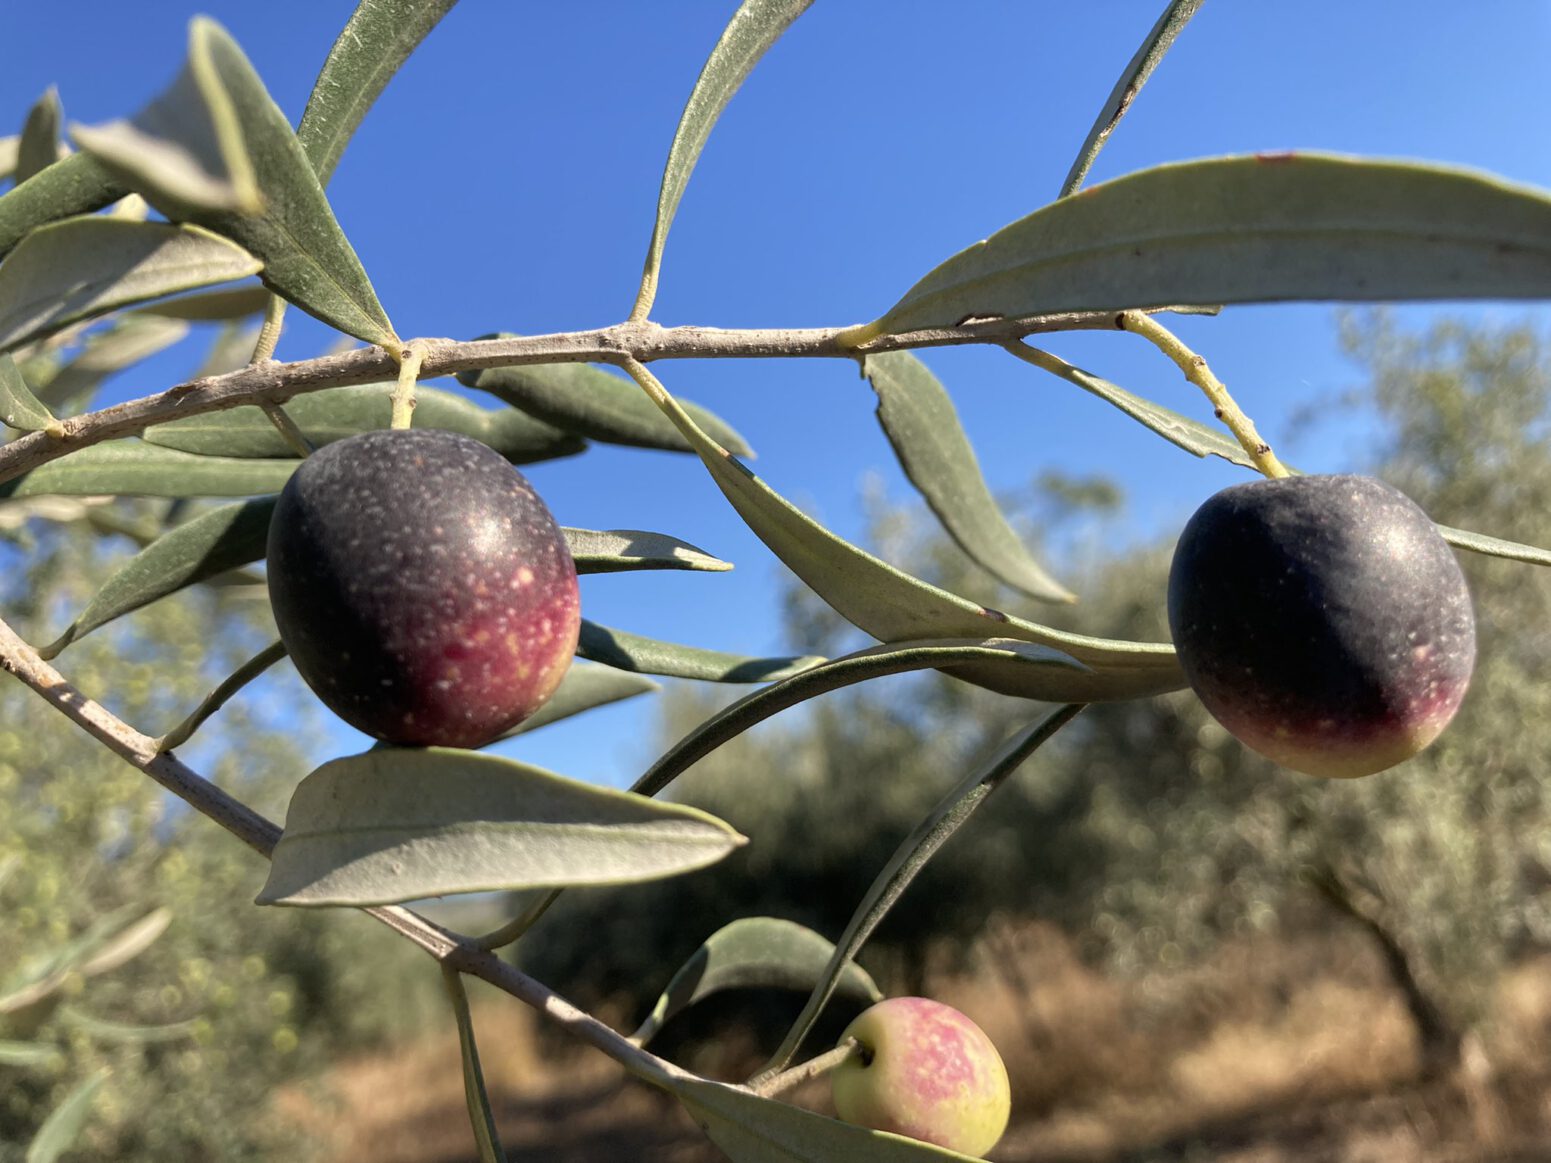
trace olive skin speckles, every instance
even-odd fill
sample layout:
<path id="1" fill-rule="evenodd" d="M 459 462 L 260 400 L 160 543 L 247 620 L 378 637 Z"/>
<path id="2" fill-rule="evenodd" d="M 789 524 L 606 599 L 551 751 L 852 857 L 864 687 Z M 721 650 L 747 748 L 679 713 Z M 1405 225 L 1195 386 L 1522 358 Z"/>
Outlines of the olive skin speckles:
<path id="1" fill-rule="evenodd" d="M 559 526 L 527 480 L 493 450 L 467 437 L 437 430 L 367 432 L 327 445 L 306 459 L 289 480 L 277 504 L 267 543 L 270 598 L 282 640 L 304 680 L 330 709 L 365 734 L 393 744 L 476 747 L 487 743 L 532 714 L 550 697 L 569 667 L 580 627 L 576 570 Z"/>
<path id="2" fill-rule="evenodd" d="M 1427 516 L 1402 493 L 1370 477 L 1331 474 L 1266 480 L 1224 489 L 1202 505 L 1181 534 L 1169 577 L 1168 606 L 1171 631 L 1188 682 L 1214 717 L 1241 742 L 1282 765 L 1316 776 L 1355 777 L 1383 770 L 1415 755 L 1434 740 L 1452 718 L 1468 687 L 1475 659 L 1475 625 L 1468 588 L 1452 551 Z"/>

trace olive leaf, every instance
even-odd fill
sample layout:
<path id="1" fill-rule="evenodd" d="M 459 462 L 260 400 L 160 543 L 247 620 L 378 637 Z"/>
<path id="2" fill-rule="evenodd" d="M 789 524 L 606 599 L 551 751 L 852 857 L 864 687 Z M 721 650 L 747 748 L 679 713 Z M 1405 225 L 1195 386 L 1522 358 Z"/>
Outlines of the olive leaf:
<path id="1" fill-rule="evenodd" d="M 733 569 L 732 564 L 714 557 L 692 545 L 667 535 L 639 530 L 614 530 L 598 531 L 565 527 L 563 533 L 579 573 L 604 573 L 644 570 L 684 570 L 721 572 Z"/>
<path id="2" fill-rule="evenodd" d="M 445 964 L 442 969 L 445 984 L 454 1012 L 459 1037 L 466 1103 L 481 1163 L 506 1163 L 507 1158 L 501 1144 L 481 1065 L 468 997 L 459 970 Z"/>
<path id="3" fill-rule="evenodd" d="M 163 534 L 115 570 L 100 587 L 61 638 L 40 652 L 50 659 L 80 637 L 120 617 L 182 589 L 263 558 L 267 533 L 277 498 L 268 496 L 209 510 Z"/>
<path id="4" fill-rule="evenodd" d="M 62 112 L 56 88 L 51 86 L 29 111 L 19 140 L 14 170 L 16 183 L 21 184 L 62 158 L 60 134 Z"/>
<path id="5" fill-rule="evenodd" d="M 666 238 L 690 176 L 720 114 L 763 55 L 810 4 L 813 0 L 743 0 L 721 35 L 698 78 L 679 121 L 664 170 L 651 240 L 643 269 L 642 283 L 632 318 L 646 318 L 653 302 Z"/>
<path id="6" fill-rule="evenodd" d="M 107 1069 L 101 1069 L 79 1082 L 50 1113 L 28 1146 L 24 1163 L 53 1163 L 74 1145 L 89 1116 L 97 1093 L 108 1074 Z"/>
<path id="7" fill-rule="evenodd" d="M 157 497 L 236 497 L 278 492 L 300 462 L 296 460 L 254 459 L 198 455 L 156 446 L 137 439 L 123 439 L 87 447 L 0 484 L 0 498 L 62 495 L 91 496 L 103 494 Z"/>
<path id="8" fill-rule="evenodd" d="M 177 343 L 188 334 L 188 323 L 175 319 L 127 316 L 116 321 L 112 326 L 89 337 L 80 353 L 59 369 L 37 393 L 41 400 L 52 407 L 62 409 L 77 406 L 91 398 L 107 377 Z"/>
<path id="9" fill-rule="evenodd" d="M 502 738 L 511 738 L 605 705 L 659 690 L 659 684 L 645 677 L 599 664 L 578 661 L 572 663 L 560 685 L 550 699 L 533 714 L 509 730 Z"/>
<path id="10" fill-rule="evenodd" d="M 945 261 L 916 283 L 886 315 L 850 334 L 857 344 L 884 334 L 953 326 L 968 318 L 1017 318 L 1060 312 L 1295 300 L 1541 299 L 1551 293 L 1551 195 L 1463 169 L 1312 153 L 1220 157 L 1168 164 L 1130 174 L 1052 203 Z"/>
<path id="11" fill-rule="evenodd" d="M 777 988 L 808 991 L 818 981 L 834 950 L 834 944 L 816 932 L 793 921 L 772 917 L 748 917 L 731 922 L 709 937 L 676 972 L 649 1014 L 630 1039 L 639 1045 L 646 1045 L 671 1018 L 712 993 L 735 988 Z M 884 996 L 870 975 L 858 965 L 850 964 L 837 985 L 838 994 L 864 1004 L 881 1000 Z"/>
<path id="12" fill-rule="evenodd" d="M 669 420 L 628 380 L 583 363 L 508 366 L 463 373 L 458 378 L 462 384 L 491 394 L 522 411 L 565 430 L 605 443 L 688 452 L 692 448 Z M 739 455 L 752 455 L 748 445 L 738 433 L 713 413 L 689 401 L 680 403 L 713 438 Z"/>
<path id="13" fill-rule="evenodd" d="M 1067 197 L 1080 187 L 1098 154 L 1172 44 L 1201 6 L 1202 0 L 1171 0 L 1121 74 L 1091 128 L 1062 184 L 1059 197 Z"/>
<path id="14" fill-rule="evenodd" d="M 630 883 L 688 872 L 719 860 L 746 841 L 735 830 L 705 812 L 570 780 L 515 761 L 458 748 L 384 748 L 328 762 L 297 786 L 259 903 L 306 906 L 387 904 L 454 893 L 545 887 Z"/>
<path id="15" fill-rule="evenodd" d="M 585 448 L 585 441 L 537 419 L 506 409 L 486 409 L 445 390 L 422 386 L 416 393 L 415 427 L 457 432 L 483 442 L 514 463 L 523 464 L 575 454 Z M 243 458 L 291 458 L 297 454 L 259 407 L 246 406 L 152 426 L 143 435 L 148 443 L 204 455 Z M 389 428 L 393 385 L 384 383 L 340 387 L 296 397 L 286 404 L 286 413 L 315 448 L 363 432 Z"/>
<path id="16" fill-rule="evenodd" d="M 761 683 L 773 681 L 807 669 L 823 660 L 816 656 L 758 658 L 661 641 L 602 626 L 582 618 L 577 651 L 579 656 L 625 671 L 708 681 L 736 683 Z"/>
<path id="17" fill-rule="evenodd" d="M 1047 646 L 1079 661 L 1089 670 L 1063 677 L 1065 700 L 1094 701 L 1145 697 L 1184 687 L 1185 681 L 1171 646 L 1165 643 L 1136 643 L 1101 639 L 1059 631 L 975 604 L 900 571 L 833 534 L 793 506 L 712 441 L 656 382 L 651 380 L 659 403 L 691 441 L 720 489 L 753 532 L 817 594 L 854 625 L 886 643 L 925 639 L 1008 637 Z M 955 667 L 948 673 L 1001 693 L 1044 699 L 1044 675 L 1031 675 L 1027 667 L 984 661 Z"/>
<path id="18" fill-rule="evenodd" d="M 1042 601 L 1073 602 L 1077 597 L 1053 579 L 1025 547 L 992 496 L 948 392 L 925 364 L 912 353 L 903 351 L 870 356 L 863 361 L 863 372 L 878 396 L 877 417 L 905 473 L 958 546 L 992 576 Z"/>
<path id="19" fill-rule="evenodd" d="M 315 83 L 295 135 L 320 183 L 326 186 L 352 134 L 400 66 L 450 9 L 457 0 L 361 0 L 331 49 Z"/>
<path id="20" fill-rule="evenodd" d="M 85 216 L 45 225 L 30 233 L 0 265 L 0 353 L 75 323 L 154 298 L 257 274 L 262 264 L 236 244 L 196 227 Z"/>
<path id="21" fill-rule="evenodd" d="M 147 315 L 196 322 L 237 319 L 263 312 L 271 295 L 261 286 L 253 285 L 218 291 L 205 292 L 168 299 L 134 309 L 133 315 Z"/>
<path id="22" fill-rule="evenodd" d="M 1241 467 L 1256 469 L 1254 463 L 1238 442 L 1227 434 L 1129 391 L 1045 352 L 1022 344 L 1009 347 L 1014 355 L 1059 376 L 1112 405 L 1176 446 L 1199 457 L 1215 455 Z M 1456 548 L 1536 565 L 1551 565 L 1551 550 L 1438 524 L 1439 533 Z"/>
<path id="23" fill-rule="evenodd" d="M 234 240 L 263 261 L 264 284 L 329 325 L 371 343 L 395 347 L 399 341 L 357 257 L 340 228 L 299 141 L 239 46 L 217 22 L 201 16 L 191 22 L 187 64 L 173 85 L 133 122 L 75 132 L 78 143 L 171 220 L 196 223 Z"/>
<path id="24" fill-rule="evenodd" d="M 34 431 L 43 430 L 58 423 L 50 410 L 32 393 L 10 354 L 0 354 L 0 423 L 20 431 Z"/>
<path id="25" fill-rule="evenodd" d="M 950 1160 L 975 1163 L 971 1157 L 913 1139 L 848 1124 L 728 1084 L 701 1079 L 675 1077 L 667 1086 L 714 1143 L 735 1163 L 834 1163 L 837 1159 L 855 1163 L 943 1163 Z"/>
<path id="26" fill-rule="evenodd" d="M 78 152 L 55 163 L 0 196 L 0 258 L 4 257 L 31 231 L 46 224 L 99 210 L 122 198 L 129 191 L 90 155 Z"/>

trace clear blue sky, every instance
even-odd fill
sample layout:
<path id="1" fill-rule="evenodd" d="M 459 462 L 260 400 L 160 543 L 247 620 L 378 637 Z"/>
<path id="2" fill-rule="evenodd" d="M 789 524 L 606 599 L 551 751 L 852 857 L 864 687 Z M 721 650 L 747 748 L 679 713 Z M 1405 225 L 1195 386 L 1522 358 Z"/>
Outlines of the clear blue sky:
<path id="1" fill-rule="evenodd" d="M 666 254 L 657 320 L 725 326 L 833 325 L 873 318 L 936 262 L 1051 199 L 1115 77 L 1161 8 L 1161 0 L 1109 0 L 1086 4 L 820 0 L 770 53 L 721 120 L 684 199 Z M 469 337 L 495 328 L 533 333 L 608 325 L 629 311 L 650 226 L 663 159 L 686 95 L 731 9 L 731 0 L 543 4 L 463 0 L 388 88 L 344 156 L 329 195 L 401 335 Z M 1308 148 L 1448 161 L 1551 187 L 1551 150 L 1544 126 L 1543 65 L 1551 51 L 1551 7 L 1537 0 L 1485 0 L 1473 5 L 1336 0 L 1275 4 L 1208 0 L 1099 159 L 1094 182 L 1168 160 L 1261 149 Z M 187 16 L 203 10 L 228 25 L 294 122 L 329 46 L 354 5 L 346 0 L 215 1 L 196 9 L 163 1 L 8 6 L 0 104 L 17 128 L 33 99 L 57 83 L 69 119 L 90 124 L 133 112 L 172 77 L 183 55 Z M 533 467 L 531 476 L 565 525 L 650 528 L 679 535 L 738 564 L 732 575 L 625 575 L 587 580 L 583 608 L 595 620 L 655 636 L 750 652 L 780 652 L 773 601 L 778 566 L 729 511 L 695 459 L 659 453 L 599 448 L 576 460 Z M 1016 490 L 1044 469 L 1113 475 L 1128 489 L 1136 534 L 1165 535 L 1237 470 L 1185 456 L 1091 398 L 996 353 L 964 349 L 926 357 L 953 392 L 993 489 Z M 896 498 L 908 490 L 872 417 L 874 398 L 848 362 L 719 362 L 663 364 L 668 387 L 716 409 L 752 440 L 762 476 L 848 537 L 861 534 L 860 483 L 876 471 Z M 1335 349 L 1329 306 L 1234 308 L 1215 319 L 1182 319 L 1177 329 L 1210 360 L 1274 444 L 1290 409 L 1353 381 Z M 655 727 L 644 703 L 538 733 L 517 754 L 578 777 L 625 781 L 648 760 Z M 1179 377 L 1137 339 L 1110 334 L 1054 338 L 1051 349 L 1132 389 L 1205 417 Z M 1287 450 L 1303 468 L 1335 470 L 1366 458 L 1360 423 Z M 114 397 L 142 395 L 182 378 L 198 360 L 184 351 L 112 385 Z M 315 355 L 331 336 L 293 311 L 281 358 Z M 1514 305 L 1474 310 L 1516 319 L 1546 311 Z"/>

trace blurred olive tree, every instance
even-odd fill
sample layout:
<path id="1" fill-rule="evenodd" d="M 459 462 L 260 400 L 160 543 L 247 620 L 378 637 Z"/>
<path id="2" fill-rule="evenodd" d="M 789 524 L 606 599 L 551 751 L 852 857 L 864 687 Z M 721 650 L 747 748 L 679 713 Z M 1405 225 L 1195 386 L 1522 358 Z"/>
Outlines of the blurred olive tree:
<path id="1" fill-rule="evenodd" d="M 404 1027 L 419 978 L 434 1004 L 435 980 L 413 951 L 364 917 L 321 918 L 300 911 L 235 909 L 232 902 L 252 898 L 266 871 L 259 857 L 192 814 L 7 677 L 0 682 L 0 946 L 0 1163 L 20 1163 L 38 1126 L 75 1088 L 103 1075 L 71 1157 L 157 1159 L 305 1158 L 304 1146 L 266 1101 L 279 1084 L 304 1077 L 342 1049 Z M 71 674 L 85 692 L 130 721 L 170 729 L 226 674 L 267 640 L 267 608 L 251 584 L 197 590 L 160 602 L 69 647 Z M 19 632 L 46 641 L 106 577 L 103 530 L 141 527 L 157 516 L 142 504 L 130 510 L 82 508 L 80 522 L 37 529 L 22 522 L 19 504 L 6 509 L 10 537 L 38 537 L 25 564 L 12 547 L 0 544 L 0 602 Z M 321 726 L 295 711 L 305 700 L 274 698 L 275 684 L 295 681 L 286 673 L 223 708 L 220 725 L 195 752 L 206 770 L 268 812 L 277 812 L 305 765 L 296 740 Z"/>

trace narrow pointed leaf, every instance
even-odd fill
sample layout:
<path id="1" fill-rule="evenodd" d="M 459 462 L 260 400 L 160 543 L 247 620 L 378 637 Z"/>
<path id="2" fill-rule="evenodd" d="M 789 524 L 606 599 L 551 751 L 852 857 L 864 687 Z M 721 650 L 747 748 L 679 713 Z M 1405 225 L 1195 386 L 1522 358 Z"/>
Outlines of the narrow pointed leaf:
<path id="1" fill-rule="evenodd" d="M 670 1087 L 705 1133 L 735 1163 L 876 1163 L 942 1163 L 949 1160 L 976 1163 L 970 1157 L 909 1138 L 841 1122 L 727 1084 L 699 1079 L 676 1079 Z"/>
<path id="2" fill-rule="evenodd" d="M 206 123 L 224 124 L 229 116 L 243 144 L 263 202 L 263 212 L 251 215 L 188 201 L 182 186 L 168 184 L 154 172 L 125 170 L 112 156 L 97 155 L 106 167 L 171 220 L 194 222 L 232 239 L 264 262 L 262 277 L 268 287 L 326 323 L 370 343 L 397 345 L 397 338 L 358 259 L 337 222 L 297 138 L 242 51 L 221 25 L 201 16 L 190 23 L 189 66 L 213 88 L 195 87 L 190 97 L 207 101 Z M 198 134 L 168 139 L 193 156 L 201 154 Z M 160 125 L 168 133 L 199 121 L 193 117 Z M 92 149 L 90 140 L 82 139 L 83 148 Z"/>
<path id="3" fill-rule="evenodd" d="M 196 379 L 225 374 L 242 369 L 249 364 L 262 325 L 247 326 L 234 322 L 228 322 L 222 326 L 216 337 L 211 342 L 202 360 L 191 378 Z"/>
<path id="4" fill-rule="evenodd" d="M 1551 296 L 1551 195 L 1467 170 L 1312 153 L 1223 157 L 1164 165 L 1112 180 L 1051 204 L 944 262 L 918 282 L 884 317 L 855 333 L 857 342 L 883 334 L 954 325 L 967 318 L 1018 317 L 1060 312 L 1295 300 L 1389 301 L 1540 298 Z"/>
<path id="5" fill-rule="evenodd" d="M 45 1069 L 59 1067 L 64 1061 L 64 1054 L 57 1046 L 41 1042 L 13 1040 L 0 1040 L 0 1067 Z"/>
<path id="6" fill-rule="evenodd" d="M 1089 673 L 1071 676 L 1067 700 L 1083 702 L 1147 697 L 1182 687 L 1186 684 L 1171 645 L 1164 643 L 1135 643 L 1101 639 L 1056 630 L 983 607 L 901 572 L 830 532 L 797 509 L 705 436 L 665 391 L 658 402 L 692 442 L 720 489 L 756 535 L 816 593 L 854 625 L 884 642 L 903 642 L 928 638 L 1013 638 L 1047 646 L 1071 656 L 1089 668 Z M 1041 698 L 1042 678 L 1033 683 L 1026 667 L 988 662 L 955 667 L 950 674 L 1004 694 Z"/>
<path id="7" fill-rule="evenodd" d="M 487 444 L 514 463 L 523 464 L 573 454 L 586 446 L 584 441 L 536 419 L 505 409 L 485 409 L 453 393 L 423 386 L 416 393 L 415 427 L 459 432 Z M 245 406 L 154 426 L 145 431 L 145 441 L 160 446 L 203 455 L 243 458 L 280 458 L 297 455 L 257 406 Z M 392 384 L 364 384 L 305 394 L 285 403 L 286 412 L 308 438 L 317 447 L 363 432 L 390 427 Z"/>
<path id="8" fill-rule="evenodd" d="M 86 216 L 46 225 L 30 233 L 0 265 L 0 351 L 5 351 L 76 322 L 161 296 L 242 278 L 257 272 L 261 262 L 235 244 L 197 228 Z"/>
<path id="9" fill-rule="evenodd" d="M 79 1083 L 48 1116 L 27 1149 L 24 1163 L 54 1163 L 74 1145 L 90 1114 L 92 1104 L 100 1087 L 107 1077 L 107 1070 L 100 1070 Z"/>
<path id="10" fill-rule="evenodd" d="M 202 456 L 152 445 L 137 439 L 124 439 L 88 447 L 0 484 L 0 498 L 60 495 L 130 495 L 154 497 L 236 497 L 278 492 L 300 461 Z"/>
<path id="11" fill-rule="evenodd" d="M 77 406 L 90 399 L 108 376 L 161 351 L 181 340 L 188 333 L 188 325 L 180 320 L 131 316 L 118 321 L 113 327 L 93 335 L 79 354 L 60 369 L 38 393 L 40 398 L 52 407 L 65 409 Z"/>
<path id="12" fill-rule="evenodd" d="M 214 508 L 162 535 L 123 564 L 100 587 L 50 654 L 93 630 L 161 598 L 215 576 L 263 558 L 269 526 L 276 500 L 273 496 Z"/>
<path id="13" fill-rule="evenodd" d="M 654 797 L 681 773 L 725 743 L 776 714 L 802 702 L 859 682 L 912 671 L 961 667 L 965 664 L 990 661 L 1019 664 L 1031 670 L 1025 689 L 1044 701 L 1063 701 L 1073 673 L 1086 669 L 1069 656 L 1042 646 L 1008 639 L 940 639 L 900 643 L 869 648 L 820 664 L 762 687 L 703 721 L 660 756 L 635 783 L 631 790 Z"/>
<path id="14" fill-rule="evenodd" d="M 111 972 L 141 955 L 163 935 L 171 923 L 173 914 L 165 907 L 155 909 L 96 943 L 87 947 L 75 967 L 82 976 L 91 977 Z"/>
<path id="15" fill-rule="evenodd" d="M 313 906 L 387 904 L 454 893 L 546 887 L 630 883 L 688 872 L 721 859 L 745 841 L 736 831 L 704 812 L 574 781 L 510 760 L 464 750 L 383 748 L 327 763 L 301 782 L 291 800 L 285 830 L 275 850 L 269 879 L 257 903 Z"/>
<path id="16" fill-rule="evenodd" d="M 271 294 L 262 286 L 254 285 L 218 291 L 206 292 L 165 300 L 135 309 L 134 313 L 197 322 L 237 319 L 261 313 L 266 307 Z"/>
<path id="17" fill-rule="evenodd" d="M 645 1045 L 672 1017 L 702 999 L 722 990 L 740 988 L 774 988 L 810 991 L 827 966 L 835 946 L 827 938 L 795 922 L 775 917 L 750 917 L 737 920 L 714 932 L 674 975 L 642 1025 L 630 1038 L 639 1045 Z M 842 996 L 864 1004 L 880 1001 L 884 996 L 870 975 L 859 966 L 851 963 L 843 974 L 836 990 Z"/>
<path id="18" fill-rule="evenodd" d="M 925 364 L 908 351 L 866 357 L 862 368 L 878 397 L 877 417 L 904 471 L 958 546 L 992 576 L 1043 601 L 1072 603 L 1077 597 L 1058 583 L 1028 551 L 992 496 L 949 394 Z"/>
<path id="19" fill-rule="evenodd" d="M 1042 351 L 1015 345 L 1013 353 L 1063 378 L 1111 404 L 1173 444 L 1199 457 L 1216 455 L 1234 464 L 1254 470 L 1255 466 L 1238 442 L 1226 434 L 1129 391 Z M 1536 565 L 1551 565 L 1551 550 L 1460 529 L 1439 525 L 1439 533 L 1456 548 Z"/>
<path id="20" fill-rule="evenodd" d="M 361 0 L 331 49 L 316 81 L 297 130 L 297 137 L 320 183 L 326 186 L 351 136 L 400 66 L 456 2 L 456 0 Z"/>
<path id="21" fill-rule="evenodd" d="M 986 764 L 961 779 L 899 845 L 886 866 L 880 871 L 851 917 L 804 1008 L 769 1064 L 755 1078 L 759 1081 L 788 1066 L 839 983 L 841 974 L 930 859 L 1002 784 L 1050 738 L 1084 709 L 1082 705 L 1071 704 L 1056 708 L 1003 743 Z"/>
<path id="22" fill-rule="evenodd" d="M 137 1025 L 106 1021 L 69 1006 L 60 1008 L 58 1017 L 61 1024 L 71 1029 L 80 1031 L 98 1042 L 123 1045 L 146 1045 L 177 1041 L 193 1037 L 199 1025 L 198 1019 L 153 1026 Z"/>
<path id="23" fill-rule="evenodd" d="M 459 1036 L 466 1104 L 481 1163 L 506 1163 L 507 1158 L 501 1144 L 480 1061 L 468 997 L 459 973 L 456 969 L 443 965 L 444 981 L 452 1004 Z"/>
<path id="24" fill-rule="evenodd" d="M 603 573 L 643 570 L 684 570 L 721 572 L 733 569 L 731 564 L 716 558 L 694 546 L 668 535 L 636 530 L 614 530 L 598 531 L 565 527 L 563 532 L 579 573 Z"/>
<path id="25" fill-rule="evenodd" d="M 224 680 L 201 702 L 199 706 L 172 729 L 157 740 L 157 754 L 173 750 L 181 746 L 211 717 L 244 687 L 273 665 L 286 656 L 287 652 L 283 643 L 277 640 L 246 661 L 231 675 Z M 257 584 L 265 584 L 261 577 Z"/>
<path id="26" fill-rule="evenodd" d="M 511 738 L 589 710 L 660 689 L 660 685 L 645 677 L 599 664 L 577 661 L 572 664 L 554 695 L 534 714 L 510 730 L 503 738 Z"/>
<path id="27" fill-rule="evenodd" d="M 0 196 L 0 257 L 4 257 L 31 231 L 46 224 L 97 211 L 122 198 L 129 190 L 88 154 L 78 153 L 57 162 Z"/>
<path id="28" fill-rule="evenodd" d="M 1099 152 L 1174 41 L 1200 7 L 1203 0 L 1171 0 L 1121 74 L 1093 125 L 1061 187 L 1060 197 L 1069 196 L 1081 185 Z"/>
<path id="29" fill-rule="evenodd" d="M 685 439 L 631 381 L 582 363 L 497 367 L 459 375 L 460 383 L 491 394 L 526 413 L 564 429 L 601 442 L 674 451 L 693 451 Z M 680 403 L 713 438 L 739 455 L 752 454 L 743 438 L 720 418 L 689 401 Z"/>
<path id="30" fill-rule="evenodd" d="M 245 214 L 259 214 L 264 206 L 239 119 L 206 42 L 191 36 L 190 50 L 181 71 L 170 86 L 130 120 L 118 120 L 97 127 L 73 126 L 73 139 L 136 190 L 154 190 L 189 211 L 239 211 Z"/>
<path id="31" fill-rule="evenodd" d="M 61 144 L 60 135 L 62 112 L 56 88 L 50 87 L 30 110 L 19 140 L 15 169 L 15 180 L 20 184 L 61 159 Z"/>
<path id="32" fill-rule="evenodd" d="M 816 656 L 757 658 L 661 641 L 602 626 L 582 618 L 577 655 L 625 671 L 708 681 L 736 683 L 765 683 L 797 673 L 824 660 Z"/>
<path id="33" fill-rule="evenodd" d="M 653 232 L 644 266 L 642 286 L 636 310 L 637 318 L 647 315 L 654 293 L 666 238 L 690 176 L 718 117 L 763 55 L 810 4 L 813 0 L 743 0 L 724 30 L 700 74 L 679 121 L 664 169 Z"/>
<path id="34" fill-rule="evenodd" d="M 33 394 L 10 355 L 0 353 L 0 423 L 20 431 L 36 431 L 45 429 L 57 422 L 50 410 Z"/>

